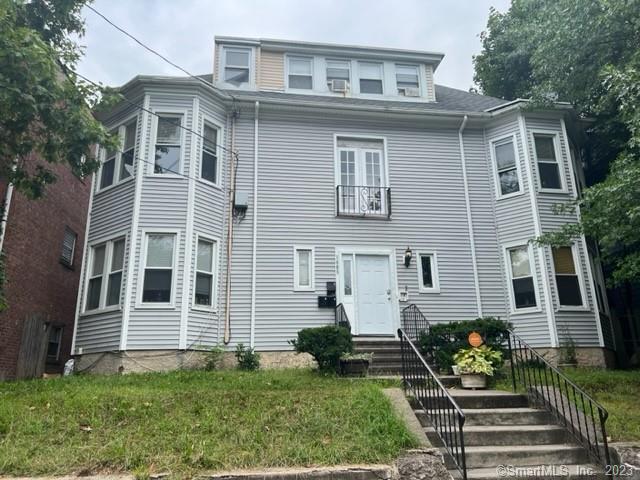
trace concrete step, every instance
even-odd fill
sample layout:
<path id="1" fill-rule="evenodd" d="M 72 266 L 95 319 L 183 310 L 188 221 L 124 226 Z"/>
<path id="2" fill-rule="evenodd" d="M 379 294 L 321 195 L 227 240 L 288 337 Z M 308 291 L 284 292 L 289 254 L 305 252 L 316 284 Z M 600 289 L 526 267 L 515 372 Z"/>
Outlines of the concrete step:
<path id="1" fill-rule="evenodd" d="M 356 350 L 356 353 L 373 353 L 373 361 L 388 361 L 401 362 L 402 360 L 400 352 L 384 352 L 369 350 L 364 350 L 360 351 Z"/>
<path id="2" fill-rule="evenodd" d="M 468 480 L 496 480 L 508 477 L 516 478 L 526 480 L 555 480 L 559 479 L 580 480 L 603 480 L 607 478 L 601 468 L 592 464 L 588 464 L 572 465 L 565 464 L 561 465 L 535 465 L 515 467 L 509 467 L 499 470 L 495 467 L 467 469 L 467 476 Z M 452 477 L 457 480 L 463 478 L 458 470 L 451 470 Z"/>
<path id="3" fill-rule="evenodd" d="M 527 396 L 510 392 L 494 390 L 473 390 L 449 389 L 448 392 L 462 409 L 484 409 L 528 407 Z"/>
<path id="4" fill-rule="evenodd" d="M 577 445 L 567 444 L 551 444 L 549 445 L 532 445 L 502 446 L 490 445 L 465 447 L 467 469 L 477 468 L 496 467 L 500 465 L 526 466 L 531 465 L 554 465 L 585 464 L 590 461 L 585 450 Z"/>
<path id="5" fill-rule="evenodd" d="M 536 425 L 553 424 L 555 419 L 546 411 L 530 408 L 489 408 L 487 409 L 464 409 L 465 419 L 465 425 L 471 426 L 490 425 L 496 426 L 505 425 Z M 424 410 L 420 409 L 416 409 L 415 414 L 423 426 L 430 426 L 430 423 Z"/>
<path id="6" fill-rule="evenodd" d="M 567 431 L 558 425 L 527 425 L 505 426 L 465 426 L 463 428 L 465 446 L 507 446 L 540 445 L 561 444 L 570 441 Z M 439 443 L 439 438 L 432 426 L 423 427 L 428 438 L 436 445 Z M 457 425 L 455 422 L 450 425 Z"/>

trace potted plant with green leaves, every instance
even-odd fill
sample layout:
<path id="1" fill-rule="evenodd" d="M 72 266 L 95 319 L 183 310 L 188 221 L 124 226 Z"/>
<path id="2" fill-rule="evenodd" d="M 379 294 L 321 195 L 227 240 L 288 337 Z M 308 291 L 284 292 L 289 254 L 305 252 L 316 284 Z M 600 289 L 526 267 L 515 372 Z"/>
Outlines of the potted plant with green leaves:
<path id="1" fill-rule="evenodd" d="M 340 358 L 340 374 L 346 376 L 367 376 L 368 370 L 373 357 L 373 353 L 345 353 Z"/>
<path id="2" fill-rule="evenodd" d="M 479 388 L 486 388 L 487 380 L 487 376 L 493 376 L 497 368 L 502 363 L 502 353 L 486 345 L 461 349 L 454 356 L 454 360 L 460 373 L 462 387 L 474 389 Z"/>

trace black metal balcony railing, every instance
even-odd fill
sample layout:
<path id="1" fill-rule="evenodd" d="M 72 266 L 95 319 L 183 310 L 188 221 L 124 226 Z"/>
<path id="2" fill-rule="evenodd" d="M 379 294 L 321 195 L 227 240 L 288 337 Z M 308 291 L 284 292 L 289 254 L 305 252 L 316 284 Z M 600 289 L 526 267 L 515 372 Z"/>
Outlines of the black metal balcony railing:
<path id="1" fill-rule="evenodd" d="M 337 185 L 336 189 L 337 205 L 337 216 L 364 216 L 384 218 L 389 218 L 391 214 L 391 191 L 390 187 L 372 186 Z"/>

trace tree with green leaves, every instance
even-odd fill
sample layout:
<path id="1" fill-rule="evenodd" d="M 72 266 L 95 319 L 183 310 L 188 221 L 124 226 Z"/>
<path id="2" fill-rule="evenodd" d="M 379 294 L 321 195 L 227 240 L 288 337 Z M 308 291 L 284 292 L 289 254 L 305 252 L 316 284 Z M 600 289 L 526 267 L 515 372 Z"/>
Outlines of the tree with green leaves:
<path id="1" fill-rule="evenodd" d="M 40 198 L 48 185 L 56 180 L 51 164 L 67 164 L 76 175 L 84 176 L 97 170 L 99 165 L 94 153 L 94 144 L 115 145 L 115 141 L 93 116 L 91 110 L 101 98 L 100 89 L 78 80 L 73 71 L 81 55 L 81 49 L 74 39 L 84 34 L 84 22 L 79 13 L 88 0 L 0 0 L 0 176 L 6 179 L 29 198 Z"/>
<path id="2" fill-rule="evenodd" d="M 507 13 L 491 12 L 486 31 L 481 34 L 482 52 L 474 58 L 476 82 L 482 93 L 508 99 L 531 98 L 534 106 L 546 106 L 556 99 L 571 102 L 579 116 L 593 120 L 587 131 L 586 157 L 591 185 L 583 191 L 583 197 L 572 203 L 557 206 L 557 214 L 562 214 L 580 207 L 581 219 L 579 224 L 568 223 L 559 231 L 545 233 L 538 241 L 544 244 L 562 245 L 583 234 L 599 241 L 604 260 L 614 269 L 610 280 L 613 285 L 640 280 L 640 0 L 514 0 Z"/>

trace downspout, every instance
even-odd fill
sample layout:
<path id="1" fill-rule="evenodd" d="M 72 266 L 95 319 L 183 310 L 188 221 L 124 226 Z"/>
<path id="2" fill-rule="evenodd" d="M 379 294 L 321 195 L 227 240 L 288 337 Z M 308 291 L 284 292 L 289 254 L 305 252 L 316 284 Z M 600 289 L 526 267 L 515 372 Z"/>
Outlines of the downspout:
<path id="1" fill-rule="evenodd" d="M 2 217 L 0 227 L 0 253 L 2 252 L 5 235 L 6 228 L 8 220 L 10 206 L 11 204 L 13 193 L 14 188 L 13 183 L 8 183 L 3 206 Z"/>
<path id="2" fill-rule="evenodd" d="M 460 153 L 463 179 L 466 212 L 472 260 L 472 265 L 478 317 L 482 317 L 483 316 L 479 283 L 475 242 L 471 210 L 466 164 L 466 159 L 463 138 L 463 134 L 469 117 L 465 115 L 458 131 Z"/>
<path id="3" fill-rule="evenodd" d="M 232 257 L 233 227 L 234 219 L 233 217 L 234 209 L 236 178 L 236 163 L 237 159 L 235 151 L 235 142 L 236 120 L 238 116 L 238 112 L 234 104 L 231 116 L 231 150 L 229 154 L 230 158 L 230 181 L 229 196 L 228 200 L 229 208 L 228 218 L 227 245 L 226 283 L 225 302 L 224 344 L 228 344 L 231 338 L 230 325 L 230 313 Z"/>
<path id="4" fill-rule="evenodd" d="M 255 101 L 254 124 L 254 159 L 253 172 L 254 176 L 253 181 L 253 227 L 252 250 L 252 267 L 251 290 L 250 332 L 250 347 L 254 348 L 255 327 L 256 313 L 256 282 L 257 244 L 258 210 L 258 146 L 259 122 L 259 102 Z"/>

